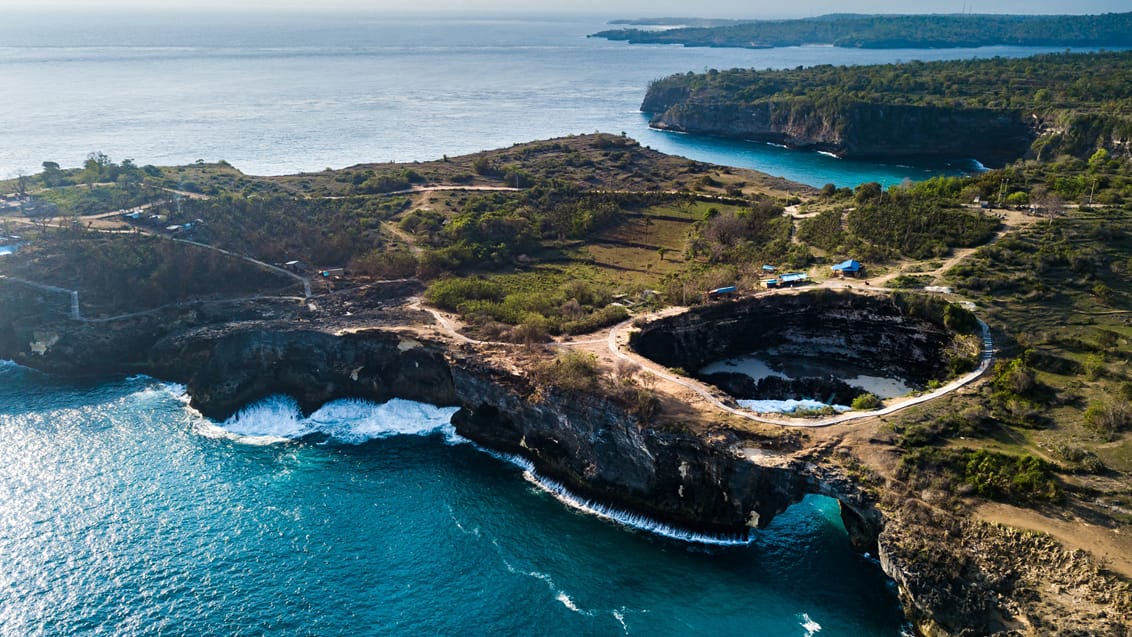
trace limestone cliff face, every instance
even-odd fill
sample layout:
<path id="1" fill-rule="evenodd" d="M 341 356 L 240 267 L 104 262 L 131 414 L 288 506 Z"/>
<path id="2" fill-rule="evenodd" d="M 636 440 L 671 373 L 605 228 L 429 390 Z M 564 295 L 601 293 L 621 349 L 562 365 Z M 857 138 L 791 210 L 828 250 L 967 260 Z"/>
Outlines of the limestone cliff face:
<path id="1" fill-rule="evenodd" d="M 774 516 L 819 487 L 800 461 L 762 466 L 736 451 L 743 441 L 730 431 L 707 434 L 662 430 L 645 425 L 615 401 L 598 395 L 582 395 L 546 388 L 536 393 L 522 378 L 499 379 L 499 374 L 465 362 L 453 367 L 454 385 L 464 407 L 453 420 L 458 432 L 487 447 L 528 457 L 543 475 L 562 483 L 579 495 L 687 529 L 722 535 L 744 535 L 748 526 L 764 527 Z"/>
<path id="2" fill-rule="evenodd" d="M 0 320 L 0 356 L 55 371 L 141 372 L 186 383 L 194 405 L 204 413 L 221 420 L 248 403 L 274 393 L 292 394 L 307 411 L 335 398 L 354 397 L 382 401 L 394 396 L 461 408 L 454 419 L 458 432 L 490 449 L 524 456 L 543 475 L 586 497 L 681 527 L 716 534 L 737 534 L 752 526 L 765 526 L 777 514 L 810 492 L 838 498 L 850 539 L 858 549 L 878 556 L 884 570 L 897 581 L 910 619 L 926 635 L 964 635 L 1028 629 L 1032 634 L 1122 634 L 1118 612 L 1129 591 L 1097 576 L 1081 555 L 1064 553 L 1049 540 L 965 523 L 955 526 L 913 507 L 888 504 L 883 517 L 872 496 L 843 468 L 834 442 L 796 450 L 777 448 L 727 429 L 669 430 L 643 424 L 614 397 L 576 394 L 532 384 L 527 377 L 495 365 L 475 351 L 377 329 L 339 335 L 285 321 L 187 326 L 177 322 L 147 322 L 123 321 L 119 327 L 54 320 L 34 324 Z M 713 305 L 678 321 L 668 346 L 688 361 L 698 346 L 719 352 L 725 339 L 712 338 L 703 328 L 718 310 Z M 831 310 L 878 325 L 893 322 L 883 309 L 848 306 Z M 878 342 L 878 348 L 916 349 L 910 336 L 903 344 Z M 1049 581 L 1055 582 L 1061 595 L 1046 595 Z M 738 326 L 721 315 L 721 331 Z M 1068 602 L 1049 612 L 1050 599 Z M 757 308 L 746 313 L 758 321 Z"/>
<path id="3" fill-rule="evenodd" d="M 383 402 L 395 397 L 448 406 L 459 404 L 442 349 L 407 336 L 372 330 L 338 336 L 315 330 L 255 325 L 240 329 L 226 327 L 201 329 L 175 335 L 158 342 L 150 352 L 150 374 L 183 379 L 194 406 L 209 417 L 222 420 L 249 403 L 272 394 L 286 394 L 294 397 L 307 413 L 334 399 L 351 397 Z"/>
<path id="4" fill-rule="evenodd" d="M 694 92 L 660 84 L 647 94 L 640 110 L 653 115 L 649 125 L 660 129 L 780 144 L 795 148 L 824 151 L 848 158 L 923 157 L 973 157 L 989 165 L 997 165 L 1025 156 L 1038 134 L 1021 112 L 1003 109 L 877 104 L 856 102 L 820 109 L 805 100 L 763 100 L 745 104 L 719 94 Z"/>
<path id="5" fill-rule="evenodd" d="M 777 514 L 820 486 L 800 462 L 764 467 L 735 451 L 741 440 L 729 431 L 707 436 L 686 432 L 666 432 L 645 426 L 613 397 L 564 393 L 554 388 L 534 388 L 527 378 L 492 366 L 473 354 L 450 350 L 443 345 L 375 329 L 337 336 L 314 330 L 270 328 L 259 325 L 238 329 L 224 328 L 195 330 L 159 341 L 150 353 L 152 373 L 164 377 L 176 375 L 185 381 L 194 406 L 208 416 L 221 420 L 251 402 L 277 392 L 292 395 L 307 412 L 335 398 L 354 397 L 383 401 L 396 397 L 462 407 L 453 420 L 458 432 L 490 449 L 527 457 L 542 475 L 562 483 L 580 495 L 681 527 L 712 533 L 738 535 L 749 526 L 764 526 Z"/>

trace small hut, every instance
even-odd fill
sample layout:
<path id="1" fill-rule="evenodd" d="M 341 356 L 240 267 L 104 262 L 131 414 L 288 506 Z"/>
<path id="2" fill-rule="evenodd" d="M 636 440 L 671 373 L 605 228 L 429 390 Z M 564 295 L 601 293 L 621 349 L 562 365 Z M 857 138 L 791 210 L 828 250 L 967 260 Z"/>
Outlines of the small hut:
<path id="1" fill-rule="evenodd" d="M 858 278 L 863 272 L 863 267 L 858 261 L 850 259 L 835 265 L 831 268 L 835 276 Z"/>

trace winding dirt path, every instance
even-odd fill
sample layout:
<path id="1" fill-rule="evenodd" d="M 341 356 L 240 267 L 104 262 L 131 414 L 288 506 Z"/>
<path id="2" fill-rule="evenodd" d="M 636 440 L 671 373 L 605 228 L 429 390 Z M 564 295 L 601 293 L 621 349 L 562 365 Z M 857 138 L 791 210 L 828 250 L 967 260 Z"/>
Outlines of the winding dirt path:
<path id="1" fill-rule="evenodd" d="M 882 409 L 869 411 L 853 411 L 821 418 L 776 418 L 726 404 L 705 384 L 693 379 L 672 374 L 656 363 L 632 351 L 628 346 L 629 339 L 627 331 L 632 325 L 633 319 L 617 325 L 610 330 L 606 340 L 609 351 L 615 358 L 633 363 L 641 369 L 667 382 L 689 389 L 721 411 L 753 421 L 787 427 L 806 428 L 826 427 L 862 419 L 886 415 L 933 400 L 953 392 L 977 380 L 989 369 L 994 357 L 994 348 L 988 325 L 979 320 L 982 331 L 982 350 L 980 364 L 976 370 L 929 393 L 900 399 Z"/>

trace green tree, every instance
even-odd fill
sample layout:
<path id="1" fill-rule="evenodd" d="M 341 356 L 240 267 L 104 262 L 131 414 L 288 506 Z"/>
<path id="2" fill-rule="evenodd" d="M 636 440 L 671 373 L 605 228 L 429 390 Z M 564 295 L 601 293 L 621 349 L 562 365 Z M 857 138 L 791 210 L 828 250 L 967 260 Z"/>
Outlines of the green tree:
<path id="1" fill-rule="evenodd" d="M 50 187 L 55 187 L 63 184 L 63 174 L 58 163 L 53 161 L 44 161 L 42 164 L 43 170 L 42 179 L 45 186 Z"/>

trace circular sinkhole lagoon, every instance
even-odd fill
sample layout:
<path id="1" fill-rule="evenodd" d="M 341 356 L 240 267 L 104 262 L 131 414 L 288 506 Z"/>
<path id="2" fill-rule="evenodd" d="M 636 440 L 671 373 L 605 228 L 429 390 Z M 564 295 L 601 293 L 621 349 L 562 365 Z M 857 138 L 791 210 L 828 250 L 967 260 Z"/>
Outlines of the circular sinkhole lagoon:
<path id="1" fill-rule="evenodd" d="M 631 336 L 633 350 L 656 362 L 715 385 L 754 411 L 766 412 L 822 409 L 847 410 L 859 396 L 870 393 L 880 399 L 898 398 L 973 369 L 978 365 L 980 340 L 978 320 L 966 309 L 933 296 L 910 294 L 867 294 L 826 290 L 794 294 L 776 294 L 694 308 L 685 313 L 647 323 Z"/>

